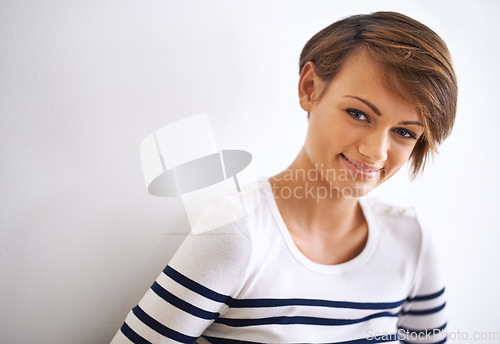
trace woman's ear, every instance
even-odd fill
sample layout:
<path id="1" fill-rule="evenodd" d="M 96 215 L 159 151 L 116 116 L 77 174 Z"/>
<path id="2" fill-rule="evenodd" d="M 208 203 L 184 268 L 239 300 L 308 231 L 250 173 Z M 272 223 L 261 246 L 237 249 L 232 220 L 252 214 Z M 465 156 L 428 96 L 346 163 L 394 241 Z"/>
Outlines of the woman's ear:
<path id="1" fill-rule="evenodd" d="M 300 76 L 298 87 L 300 105 L 303 110 L 309 112 L 313 103 L 318 99 L 324 84 L 319 78 L 316 73 L 315 63 L 309 60 L 303 67 Z"/>

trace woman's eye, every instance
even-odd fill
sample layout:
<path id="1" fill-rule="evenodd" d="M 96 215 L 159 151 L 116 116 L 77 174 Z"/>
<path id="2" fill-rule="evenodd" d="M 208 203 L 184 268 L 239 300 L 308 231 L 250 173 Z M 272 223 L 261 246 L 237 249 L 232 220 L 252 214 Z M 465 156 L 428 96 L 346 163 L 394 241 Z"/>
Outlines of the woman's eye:
<path id="1" fill-rule="evenodd" d="M 406 129 L 402 128 L 398 128 L 394 130 L 396 134 L 404 138 L 409 138 L 407 139 L 413 138 L 411 139 L 416 139 L 416 135 L 412 132 Z"/>
<path id="2" fill-rule="evenodd" d="M 357 120 L 361 121 L 365 121 L 367 122 L 369 121 L 369 117 L 364 113 L 361 111 L 353 109 L 348 109 L 347 111 L 351 117 L 352 117 Z"/>

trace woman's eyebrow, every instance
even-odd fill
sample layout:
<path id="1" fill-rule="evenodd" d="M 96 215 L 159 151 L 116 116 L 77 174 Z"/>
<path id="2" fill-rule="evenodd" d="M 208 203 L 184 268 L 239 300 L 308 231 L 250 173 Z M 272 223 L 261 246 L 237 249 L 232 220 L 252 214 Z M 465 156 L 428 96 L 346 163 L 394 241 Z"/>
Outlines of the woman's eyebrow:
<path id="1" fill-rule="evenodd" d="M 404 122 L 400 122 L 399 124 L 404 125 L 418 125 L 423 127 L 423 124 L 421 122 L 405 121 Z"/>
<path id="2" fill-rule="evenodd" d="M 348 97 L 356 99 L 362 102 L 372 109 L 372 111 L 374 111 L 376 115 L 381 116 L 382 116 L 381 112 L 378 109 L 378 108 L 368 101 L 359 97 L 354 96 L 350 95 L 345 95 L 345 97 Z"/>
<path id="3" fill-rule="evenodd" d="M 381 116 L 382 116 L 381 112 L 379 111 L 377 107 L 367 100 L 364 99 L 356 96 L 349 95 L 345 95 L 345 97 L 353 98 L 358 100 L 362 102 L 368 106 L 376 115 Z M 421 122 L 407 121 L 404 121 L 399 123 L 399 124 L 404 125 L 418 125 L 423 127 L 423 125 Z"/>

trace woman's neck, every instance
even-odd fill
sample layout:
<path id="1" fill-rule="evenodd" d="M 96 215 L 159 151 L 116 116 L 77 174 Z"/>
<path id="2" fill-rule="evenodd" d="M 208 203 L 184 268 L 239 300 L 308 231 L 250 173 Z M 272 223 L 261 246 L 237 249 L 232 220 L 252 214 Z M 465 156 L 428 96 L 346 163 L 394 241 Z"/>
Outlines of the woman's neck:
<path id="1" fill-rule="evenodd" d="M 269 179 L 280 212 L 290 232 L 298 237 L 308 237 L 312 240 L 324 238 L 331 240 L 348 237 L 367 225 L 357 197 L 345 198 L 327 181 L 322 178 L 317 170 L 301 153 L 291 165 L 284 171 L 274 176 Z"/>

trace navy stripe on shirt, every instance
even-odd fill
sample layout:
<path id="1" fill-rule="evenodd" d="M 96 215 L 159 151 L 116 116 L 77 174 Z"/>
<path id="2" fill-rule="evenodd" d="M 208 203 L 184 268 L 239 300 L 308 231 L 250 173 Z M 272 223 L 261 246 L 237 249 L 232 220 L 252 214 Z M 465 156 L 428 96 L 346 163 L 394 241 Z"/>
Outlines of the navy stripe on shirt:
<path id="1" fill-rule="evenodd" d="M 345 341 L 337 342 L 323 343 L 326 344 L 373 344 L 378 343 L 397 342 L 398 338 L 397 339 L 397 334 L 392 334 L 385 336 L 381 337 L 365 338 Z M 232 339 L 223 338 L 207 336 L 201 336 L 213 344 L 263 344 L 265 343 L 257 342 L 243 341 Z"/>
<path id="2" fill-rule="evenodd" d="M 447 324 L 446 321 L 444 324 L 439 327 L 435 328 L 421 329 L 412 329 L 404 327 L 398 327 L 399 330 L 402 330 L 409 333 L 428 334 L 438 333 L 446 328 Z"/>
<path id="3" fill-rule="evenodd" d="M 408 310 L 410 311 L 401 310 L 401 314 L 404 315 L 413 315 L 418 316 L 431 314 L 436 313 L 440 311 L 445 308 L 446 304 L 446 302 L 441 305 L 435 308 L 430 309 L 416 310 Z"/>
<path id="4" fill-rule="evenodd" d="M 153 344 L 139 335 L 129 327 L 127 323 L 124 323 L 120 329 L 123 334 L 131 341 L 135 344 Z"/>
<path id="5" fill-rule="evenodd" d="M 212 320 L 221 315 L 217 312 L 210 312 L 194 306 L 187 302 L 181 299 L 169 292 L 156 282 L 155 282 L 151 288 L 156 294 L 169 303 L 178 308 L 190 314 L 203 319 Z"/>
<path id="6" fill-rule="evenodd" d="M 136 317 L 140 320 L 146 325 L 160 334 L 164 336 L 175 340 L 182 343 L 194 343 L 197 338 L 183 334 L 179 332 L 169 328 L 159 322 L 145 312 L 138 306 L 136 306 L 132 310 Z"/>
<path id="7" fill-rule="evenodd" d="M 210 300 L 226 304 L 233 308 L 247 308 L 297 306 L 304 306 L 327 307 L 338 308 L 361 309 L 392 309 L 401 306 L 406 300 L 402 300 L 393 302 L 361 302 L 339 301 L 313 299 L 293 298 L 286 299 L 266 298 L 244 299 L 235 299 L 230 296 L 219 293 L 206 287 L 182 274 L 168 265 L 163 272 L 169 277 L 186 288 L 203 296 Z"/>
<path id="8" fill-rule="evenodd" d="M 214 301 L 223 303 L 227 304 L 232 301 L 232 297 L 218 293 L 194 281 L 180 273 L 168 265 L 163 272 L 169 277 L 178 283 L 191 290 L 205 297 Z"/>
<path id="9" fill-rule="evenodd" d="M 255 299 L 235 299 L 231 302 L 230 306 L 234 308 L 247 308 L 270 307 L 295 306 L 308 306 L 327 307 L 338 308 L 361 309 L 392 309 L 401 306 L 405 300 L 393 302 L 382 302 L 378 303 L 372 302 L 360 302 L 338 301 L 312 299 L 292 298 L 288 299 L 264 298 L 257 298 Z"/>
<path id="10" fill-rule="evenodd" d="M 425 344 L 443 344 L 447 342 L 447 338 L 444 338 L 444 339 L 437 342 L 425 342 Z M 402 340 L 400 340 L 400 343 L 409 344 L 418 344 L 422 342 L 414 342 Z"/>
<path id="11" fill-rule="evenodd" d="M 205 339 L 211 343 L 212 344 L 262 344 L 264 343 L 256 342 L 246 341 L 230 339 L 224 338 L 214 337 L 202 335 L 201 337 Z"/>
<path id="12" fill-rule="evenodd" d="M 375 318 L 386 317 L 396 317 L 398 313 L 380 312 L 356 319 L 345 319 L 325 318 L 302 316 L 281 316 L 262 318 L 248 318 L 244 319 L 230 318 L 219 318 L 214 321 L 232 327 L 240 327 L 264 325 L 281 325 L 300 324 L 311 325 L 334 326 L 338 326 L 354 324 L 370 320 Z"/>
<path id="13" fill-rule="evenodd" d="M 403 327 L 398 327 L 398 335 L 402 335 L 399 330 L 405 331 L 404 338 L 400 338 L 400 343 L 411 344 L 417 344 L 422 342 L 415 343 L 417 342 L 407 341 L 403 339 L 408 338 L 428 338 L 428 336 L 439 336 L 443 337 L 443 330 L 446 328 L 447 324 L 446 321 L 444 324 L 436 328 L 416 330 L 418 329 L 411 329 Z M 447 341 L 446 335 L 443 339 L 437 342 L 425 342 L 431 344 L 441 344 Z"/>
<path id="14" fill-rule="evenodd" d="M 407 298 L 407 301 L 411 302 L 416 301 L 424 301 L 433 299 L 438 297 L 442 295 L 445 291 L 445 287 L 442 288 L 442 289 L 437 292 L 430 294 L 416 296 L 412 298 L 410 297 Z"/>

